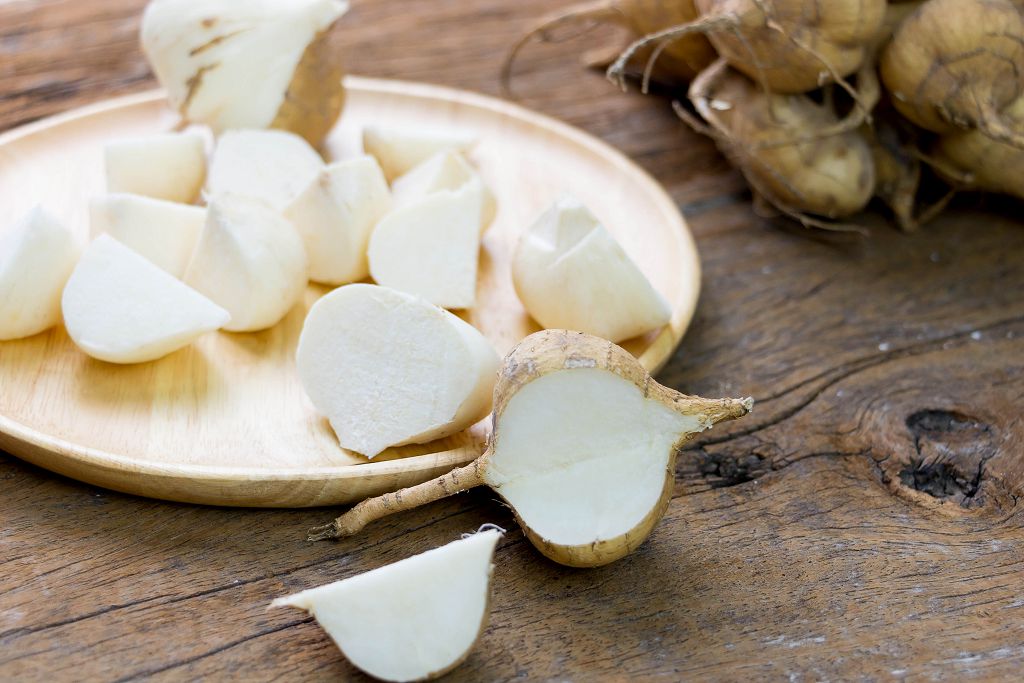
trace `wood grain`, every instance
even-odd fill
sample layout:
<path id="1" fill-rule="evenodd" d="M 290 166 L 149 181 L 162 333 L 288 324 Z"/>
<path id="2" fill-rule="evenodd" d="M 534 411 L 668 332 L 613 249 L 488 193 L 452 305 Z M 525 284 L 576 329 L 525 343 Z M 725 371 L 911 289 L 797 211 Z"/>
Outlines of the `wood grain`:
<path id="1" fill-rule="evenodd" d="M 729 429 L 714 432 L 679 456 L 675 495 L 664 522 L 636 554 L 603 569 L 585 571 L 564 569 L 542 559 L 515 529 L 499 547 L 491 625 L 471 658 L 447 680 L 1017 680 L 1024 661 L 1024 524 L 1019 503 L 1024 475 L 1024 234 L 1013 204 L 970 199 L 921 233 L 906 237 L 869 215 L 874 234 L 868 241 L 838 241 L 757 219 L 737 176 L 708 144 L 675 121 L 664 100 L 622 94 L 577 63 L 582 50 L 612 36 L 596 30 L 585 39 L 528 49 L 517 71 L 516 88 L 529 105 L 582 127 L 625 151 L 664 183 L 688 216 L 704 261 L 704 288 L 694 325 L 659 380 L 677 389 L 706 394 L 752 393 L 759 402 L 754 414 Z M 0 455 L 0 678 L 20 680 L 360 680 L 313 623 L 287 611 L 264 611 L 271 597 L 344 577 L 440 545 L 485 522 L 513 525 L 508 512 L 482 490 L 380 522 L 349 542 L 305 545 L 300 534 L 329 512 L 229 510 L 156 502 L 93 489 Z M 0 5 L 0 124 L 6 126 L 150 85 L 130 35 L 140 3 L 121 0 L 51 0 Z M 502 50 L 552 4 L 538 0 L 358 1 L 341 36 L 355 73 L 438 82 L 495 94 Z M 52 94 L 18 94 L 45 83 Z"/>
<path id="2" fill-rule="evenodd" d="M 115 490 L 185 502 L 264 507 L 294 507 L 348 503 L 429 479 L 481 455 L 490 425 L 487 419 L 465 432 L 426 444 L 389 449 L 372 460 L 340 448 L 332 430 L 305 395 L 294 367 L 295 351 L 308 308 L 329 289 L 311 284 L 303 301 L 273 328 L 252 334 L 220 333 L 205 335 L 187 348 L 151 363 L 123 366 L 92 360 L 77 349 L 62 329 L 0 345 L 0 376 L 8 390 L 0 395 L 0 448 L 48 469 Z M 537 328 L 519 301 L 512 283 L 510 261 L 521 232 L 557 198 L 567 192 L 590 207 L 671 305 L 670 324 L 624 344 L 649 371 L 656 371 L 669 359 L 693 317 L 700 284 L 700 268 L 693 240 L 678 209 L 657 183 L 618 152 L 580 131 L 507 102 L 457 90 L 397 81 L 349 77 L 345 118 L 323 143 L 327 160 L 350 159 L 361 152 L 361 131 L 368 122 L 405 129 L 423 125 L 469 132 L 479 139 L 468 154 L 497 199 L 498 213 L 482 238 L 476 307 L 461 314 L 485 335 L 501 356 Z M 87 241 L 90 198 L 104 191 L 102 152 L 105 141 L 169 130 L 177 123 L 159 91 L 99 103 L 0 135 L 0 176 L 11 179 L 0 186 L 0 206 L 16 217 L 40 202 Z"/>

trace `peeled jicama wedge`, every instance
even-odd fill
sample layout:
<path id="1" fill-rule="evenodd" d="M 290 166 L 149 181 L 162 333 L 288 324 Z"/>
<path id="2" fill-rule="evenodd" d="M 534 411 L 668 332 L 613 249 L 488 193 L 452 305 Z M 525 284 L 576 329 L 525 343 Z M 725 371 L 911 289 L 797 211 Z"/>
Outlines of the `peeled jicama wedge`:
<path id="1" fill-rule="evenodd" d="M 309 263 L 309 278 L 314 281 L 334 285 L 357 281 L 366 277 L 369 272 L 366 253 L 371 233 L 375 225 L 391 206 L 390 193 L 381 169 L 373 157 L 363 156 L 331 164 L 323 169 L 291 204 L 285 213 L 303 238 Z"/>
<path id="2" fill-rule="evenodd" d="M 329 525 L 311 531 L 310 540 L 351 535 L 375 519 L 481 485 L 490 486 L 508 502 L 531 542 L 546 556 L 562 564 L 585 567 L 603 565 L 625 556 L 643 542 L 664 514 L 673 491 L 676 454 L 683 443 L 716 423 L 741 417 L 751 411 L 752 399 L 707 399 L 684 395 L 655 382 L 630 353 L 606 340 L 576 332 L 545 330 L 529 336 L 505 358 L 495 390 L 493 430 L 488 451 L 474 462 L 429 482 L 362 502 Z"/>
<path id="3" fill-rule="evenodd" d="M 413 294 L 444 308 L 470 308 L 475 304 L 480 240 L 480 220 L 483 195 L 468 184 L 457 190 L 441 190 L 393 210 L 382 218 L 371 235 L 368 252 L 370 274 L 379 284 Z"/>
<path id="4" fill-rule="evenodd" d="M 70 231 L 55 218 L 40 207 L 36 207 L 21 219 L 0 241 L 0 341 L 32 336 L 57 324 L 61 321 L 61 293 L 74 267 L 80 252 L 80 246 Z"/>
<path id="5" fill-rule="evenodd" d="M 513 257 L 512 270 L 513 283 L 520 299 L 529 314 L 544 328 L 562 328 L 590 333 L 616 342 L 636 336 L 668 323 L 671 313 L 668 303 L 654 288 L 621 247 L 586 207 L 570 196 L 556 201 L 521 237 Z"/>
<path id="6" fill-rule="evenodd" d="M 496 212 L 496 203 L 493 195 L 483 182 L 479 175 L 457 150 L 445 150 L 434 155 L 394 181 L 392 187 L 394 206 L 401 207 L 440 190 L 457 190 L 467 185 L 471 187 L 471 192 L 480 192 L 482 208 L 480 226 L 481 231 L 485 230 L 493 220 Z"/>
<path id="7" fill-rule="evenodd" d="M 309 185 L 322 172 L 323 160 L 309 144 L 299 136 L 284 131 L 264 130 L 228 131 L 220 137 L 212 159 L 206 194 L 213 199 L 226 193 L 256 198 L 278 211 L 284 211 Z"/>
<path id="8" fill-rule="evenodd" d="M 105 163 L 108 192 L 136 194 L 174 202 L 191 203 L 196 199 L 203 185 L 206 173 L 205 143 L 202 137 L 195 133 L 167 133 L 110 141 L 105 148 Z"/>
<path id="9" fill-rule="evenodd" d="M 336 0 L 152 0 L 142 18 L 141 45 L 171 103 L 186 120 L 209 125 L 215 132 L 243 128 L 279 128 L 296 132 L 317 145 L 334 124 L 344 100 L 340 59 L 327 47 L 326 32 L 347 9 L 349 3 Z"/>
<path id="10" fill-rule="evenodd" d="M 329 419 L 341 446 L 372 458 L 388 447 L 413 443 L 422 443 L 458 432 L 484 417 L 490 408 L 491 391 L 499 361 L 495 351 L 479 331 L 452 314 L 411 295 L 375 285 L 355 284 L 342 287 L 321 298 L 310 310 L 298 343 L 297 364 L 300 380 L 317 410 Z"/>
<path id="11" fill-rule="evenodd" d="M 439 152 L 446 150 L 466 151 L 477 141 L 474 134 L 451 129 L 424 127 L 365 126 L 362 138 L 364 151 L 377 158 L 389 182 L 406 173 Z"/>
<path id="12" fill-rule="evenodd" d="M 90 230 L 93 238 L 106 232 L 126 246 L 132 249 L 175 277 L 182 278 L 206 219 L 206 209 L 199 207 L 154 199 L 138 195 L 114 193 L 92 199 L 90 203 Z"/>
<path id="13" fill-rule="evenodd" d="M 485 627 L 488 613 L 493 553 L 502 533 L 489 528 L 446 545 L 347 579 L 274 600 L 272 606 L 296 607 L 310 612 L 354 666 L 381 680 L 400 682 L 433 679 L 449 671 L 466 659 Z"/>
<path id="14" fill-rule="evenodd" d="M 98 359 L 115 363 L 136 363 L 157 359 L 187 345 L 201 335 L 224 326 L 230 319 L 229 313 L 108 235 L 101 235 L 88 246 L 63 291 L 62 304 L 65 325 L 71 338 L 84 352 Z"/>
<path id="15" fill-rule="evenodd" d="M 230 331 L 256 331 L 275 325 L 302 297 L 307 283 L 305 251 L 301 240 L 290 222 L 259 200 L 233 195 L 222 195 L 210 203 L 206 223 L 184 278 L 185 283 L 229 311 L 232 320 L 223 327 Z"/>

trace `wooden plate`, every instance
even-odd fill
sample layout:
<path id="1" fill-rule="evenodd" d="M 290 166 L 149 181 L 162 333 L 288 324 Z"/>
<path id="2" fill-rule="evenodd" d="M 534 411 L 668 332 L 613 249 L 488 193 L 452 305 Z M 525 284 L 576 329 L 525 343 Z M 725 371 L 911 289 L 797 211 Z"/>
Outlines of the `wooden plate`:
<path id="1" fill-rule="evenodd" d="M 0 345 L 0 448 L 47 469 L 108 488 L 162 499 L 224 505 L 291 507 L 339 504 L 425 480 L 476 457 L 483 449 L 486 421 L 459 435 L 422 446 L 393 449 L 370 461 L 340 449 L 328 423 L 316 414 L 296 378 L 293 355 L 307 308 L 327 289 L 311 286 L 303 303 L 274 328 L 257 334 L 209 333 L 192 346 L 156 362 L 122 367 L 90 359 L 75 348 L 62 328 Z M 364 123 L 451 126 L 474 130 L 480 140 L 470 156 L 498 198 L 499 214 L 483 240 L 478 306 L 465 317 L 484 332 L 502 354 L 537 327 L 524 313 L 511 285 L 508 260 L 517 235 L 561 192 L 573 193 L 597 214 L 673 307 L 671 326 L 624 345 L 655 372 L 674 351 L 693 315 L 700 282 L 698 256 L 683 217 L 659 185 L 619 152 L 574 128 L 500 100 L 430 85 L 349 77 L 346 111 L 323 151 L 329 159 L 358 153 L 360 130 Z M 28 125 L 0 136 L 0 232 L 37 202 L 64 218 L 85 239 L 87 229 L 87 198 L 104 191 L 102 148 L 104 140 L 171 129 L 178 123 L 157 91 L 113 100 Z"/>

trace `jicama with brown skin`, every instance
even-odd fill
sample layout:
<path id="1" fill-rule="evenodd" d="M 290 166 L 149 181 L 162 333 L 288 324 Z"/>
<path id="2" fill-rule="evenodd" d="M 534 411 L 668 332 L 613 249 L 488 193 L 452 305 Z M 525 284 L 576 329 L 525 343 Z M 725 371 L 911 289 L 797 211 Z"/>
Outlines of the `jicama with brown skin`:
<path id="1" fill-rule="evenodd" d="M 743 75 L 729 69 L 724 60 L 719 60 L 702 74 L 691 86 L 689 98 L 705 123 L 698 121 L 680 106 L 676 108 L 681 117 L 700 131 L 715 139 L 723 153 L 741 170 L 755 192 L 780 211 L 808 226 L 846 230 L 852 227 L 817 219 L 813 215 L 833 220 L 849 216 L 861 210 L 871 198 L 875 183 L 875 169 L 869 145 L 858 130 L 846 130 L 827 102 L 820 104 L 803 95 L 783 95 L 765 92 Z M 871 81 L 874 72 L 867 68 L 862 70 L 862 77 Z"/>
<path id="2" fill-rule="evenodd" d="M 1024 149 L 1024 132 L 1007 116 L 1006 109 L 1024 94 L 1024 15 L 1010 0 L 928 0 L 903 21 L 881 57 L 881 78 L 901 114 L 920 127 L 944 135 L 966 130 L 976 130 L 985 136 Z"/>
<path id="3" fill-rule="evenodd" d="M 682 394 L 655 382 L 632 355 L 607 340 L 577 332 L 546 330 L 527 337 L 505 359 L 495 388 L 492 430 L 487 451 L 474 462 L 426 483 L 364 501 L 330 524 L 311 531 L 310 541 L 352 535 L 374 520 L 482 485 L 490 486 L 510 505 L 529 540 L 547 557 L 566 566 L 591 567 L 611 563 L 636 549 L 647 537 L 666 511 L 673 488 L 675 460 L 679 448 L 690 438 L 720 422 L 739 418 L 751 411 L 752 399 L 706 399 Z"/>

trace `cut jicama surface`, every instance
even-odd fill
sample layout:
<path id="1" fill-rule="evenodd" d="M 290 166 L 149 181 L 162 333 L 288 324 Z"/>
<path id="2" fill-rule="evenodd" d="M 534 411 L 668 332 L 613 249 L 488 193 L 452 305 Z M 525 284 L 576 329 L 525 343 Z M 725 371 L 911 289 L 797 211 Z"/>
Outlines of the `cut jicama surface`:
<path id="1" fill-rule="evenodd" d="M 328 418 L 342 447 L 372 458 L 388 447 L 413 443 L 422 443 L 461 431 L 485 416 L 490 407 L 491 394 L 499 359 L 489 342 L 475 329 L 457 317 L 421 299 L 382 286 L 355 284 L 342 287 L 322 297 L 309 311 L 299 342 L 296 361 L 301 382 L 317 410 Z"/>
<path id="2" fill-rule="evenodd" d="M 108 235 L 101 235 L 88 246 L 71 275 L 63 292 L 62 307 L 67 332 L 77 346 L 93 358 L 116 363 L 134 363 L 154 360 L 186 346 L 201 335 L 224 326 L 231 319 L 228 312 Z"/>
<path id="3" fill-rule="evenodd" d="M 494 549 L 502 534 L 490 528 L 440 547 L 347 579 L 275 600 L 271 605 L 301 608 L 312 614 L 352 664 L 367 673 L 382 680 L 399 682 L 425 680 L 440 676 L 455 667 L 467 657 L 486 625 Z"/>
<path id="4" fill-rule="evenodd" d="M 469 132 L 446 128 L 375 126 L 364 127 L 362 138 L 364 152 L 377 158 L 389 182 L 408 172 L 439 152 L 446 150 L 466 151 L 476 142 L 476 136 Z"/>
<path id="5" fill-rule="evenodd" d="M 78 259 L 81 249 L 71 232 L 54 217 L 40 207 L 36 207 L 23 217 L 19 222 L 0 242 L 0 341 L 32 336 L 58 324 L 61 319 L 61 293 Z"/>
<path id="6" fill-rule="evenodd" d="M 105 233 L 142 255 L 173 276 L 179 278 L 183 276 L 206 220 L 207 213 L 204 208 L 130 194 L 113 193 L 90 200 L 90 231 L 93 238 Z"/>
<path id="7" fill-rule="evenodd" d="M 480 193 L 482 206 L 480 226 L 482 232 L 493 222 L 496 211 L 496 203 L 493 194 L 485 185 L 477 172 L 457 150 L 445 150 L 434 155 L 394 181 L 392 185 L 393 202 L 396 207 L 403 206 L 441 190 L 457 190 L 467 185 L 472 185 L 471 191 Z"/>
<path id="8" fill-rule="evenodd" d="M 108 192 L 136 194 L 174 202 L 191 203 L 198 197 L 206 176 L 205 142 L 202 136 L 196 133 L 165 133 L 117 140 L 108 142 L 105 148 L 105 163 Z"/>

